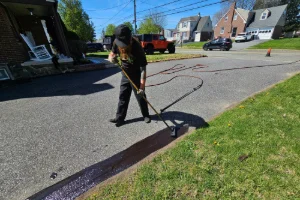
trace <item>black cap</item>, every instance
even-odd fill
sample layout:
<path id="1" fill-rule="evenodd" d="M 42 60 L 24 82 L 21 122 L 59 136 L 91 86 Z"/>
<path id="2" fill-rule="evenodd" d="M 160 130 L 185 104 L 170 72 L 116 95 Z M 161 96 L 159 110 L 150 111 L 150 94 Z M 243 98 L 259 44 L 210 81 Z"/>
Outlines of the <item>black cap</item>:
<path id="1" fill-rule="evenodd" d="M 117 26 L 115 30 L 115 34 L 116 38 L 115 40 L 116 44 L 120 47 L 125 47 L 129 45 L 130 43 L 131 35 L 131 31 L 128 26 L 127 26 L 123 24 L 122 24 L 118 26 Z"/>

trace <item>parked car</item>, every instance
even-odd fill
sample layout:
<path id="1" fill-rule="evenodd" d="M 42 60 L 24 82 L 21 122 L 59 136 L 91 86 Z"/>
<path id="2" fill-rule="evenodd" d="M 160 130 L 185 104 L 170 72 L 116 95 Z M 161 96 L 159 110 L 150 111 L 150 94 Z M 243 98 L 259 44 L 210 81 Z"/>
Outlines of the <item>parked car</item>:
<path id="1" fill-rule="evenodd" d="M 89 43 L 87 44 L 88 48 L 88 52 L 96 52 L 100 51 L 103 52 L 104 50 L 103 45 L 100 43 Z"/>
<path id="2" fill-rule="evenodd" d="M 134 35 L 134 37 L 138 39 L 145 52 L 149 55 L 153 54 L 155 51 L 159 51 L 161 53 L 165 53 L 165 52 L 167 49 L 170 54 L 175 53 L 175 46 L 173 42 L 167 41 L 163 35 L 157 34 L 140 34 L 138 35 Z"/>
<path id="3" fill-rule="evenodd" d="M 229 38 L 219 38 L 214 40 L 210 41 L 212 42 L 205 43 L 203 46 L 203 48 L 206 52 L 209 48 L 209 50 L 218 49 L 222 50 L 223 52 L 224 50 L 229 51 L 232 47 L 232 40 Z"/>
<path id="4" fill-rule="evenodd" d="M 237 34 L 239 35 L 235 37 L 235 42 L 245 41 L 249 41 L 253 39 L 253 38 L 250 32 L 246 33 L 245 32 L 243 33 Z"/>

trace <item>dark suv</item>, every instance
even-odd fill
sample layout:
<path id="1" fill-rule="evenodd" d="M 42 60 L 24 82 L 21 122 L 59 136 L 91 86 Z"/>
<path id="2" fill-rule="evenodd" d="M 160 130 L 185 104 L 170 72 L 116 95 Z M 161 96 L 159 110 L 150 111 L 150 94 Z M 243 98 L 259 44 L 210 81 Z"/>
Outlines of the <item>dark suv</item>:
<path id="1" fill-rule="evenodd" d="M 95 52 L 99 51 L 103 52 L 104 50 L 103 45 L 100 43 L 89 43 L 87 44 L 88 48 L 88 52 Z"/>
<path id="2" fill-rule="evenodd" d="M 203 47 L 203 48 L 206 52 L 208 49 L 211 50 L 216 49 L 220 49 L 222 51 L 226 51 L 224 50 L 229 51 L 232 47 L 232 40 L 229 38 L 219 38 L 217 39 L 216 39 L 204 44 Z"/>

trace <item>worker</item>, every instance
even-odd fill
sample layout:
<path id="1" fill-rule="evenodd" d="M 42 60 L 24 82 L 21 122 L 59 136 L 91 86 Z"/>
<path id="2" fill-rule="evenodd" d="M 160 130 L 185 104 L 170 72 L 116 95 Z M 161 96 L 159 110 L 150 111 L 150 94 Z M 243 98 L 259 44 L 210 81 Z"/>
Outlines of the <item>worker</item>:
<path id="1" fill-rule="evenodd" d="M 120 88 L 119 101 L 116 116 L 115 118 L 108 120 L 113 123 L 118 127 L 121 126 L 125 123 L 125 120 L 132 91 L 133 90 L 138 103 L 142 113 L 143 118 L 146 123 L 150 123 L 151 119 L 149 113 L 147 102 L 143 98 L 143 96 L 146 97 L 145 91 L 146 75 L 146 70 L 147 60 L 144 51 L 139 42 L 132 37 L 132 33 L 128 26 L 122 24 L 115 28 L 115 39 L 112 48 L 112 50 L 109 55 L 108 60 L 113 63 L 118 63 L 118 56 L 121 61 L 122 67 L 127 74 L 133 82 L 139 89 L 138 91 L 132 86 L 128 78 L 122 73 Z"/>

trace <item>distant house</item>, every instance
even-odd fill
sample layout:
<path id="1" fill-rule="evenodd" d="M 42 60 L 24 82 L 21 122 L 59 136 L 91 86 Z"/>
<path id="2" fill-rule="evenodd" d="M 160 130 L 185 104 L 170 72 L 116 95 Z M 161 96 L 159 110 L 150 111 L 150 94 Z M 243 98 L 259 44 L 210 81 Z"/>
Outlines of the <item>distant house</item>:
<path id="1" fill-rule="evenodd" d="M 198 41 L 209 40 L 213 32 L 212 29 L 212 24 L 211 20 L 209 16 L 201 17 L 199 12 L 198 16 L 194 16 L 183 18 L 181 18 L 177 26 L 177 27 L 176 31 L 173 31 L 173 35 L 174 39 L 178 40 L 187 41 L 195 41 L 196 37 Z"/>
<path id="2" fill-rule="evenodd" d="M 235 38 L 237 34 L 238 34 L 245 31 L 247 26 L 249 23 L 254 13 L 244 9 L 236 8 L 236 2 L 232 3 L 228 11 L 219 21 L 215 26 L 214 33 L 214 37 L 218 37 Z"/>
<path id="3" fill-rule="evenodd" d="M 281 6 L 273 7 L 265 9 L 256 10 L 252 11 L 255 13 L 251 22 L 249 25 L 246 29 L 247 32 L 251 32 L 253 34 L 259 39 L 277 39 L 281 36 L 283 32 L 283 28 L 285 24 L 286 17 L 286 13 L 287 5 L 283 5 Z"/>
<path id="4" fill-rule="evenodd" d="M 174 39 L 174 33 L 176 33 L 176 29 L 165 29 L 164 32 L 164 37 L 167 39 L 165 40 L 172 41 L 177 39 Z"/>
<path id="5" fill-rule="evenodd" d="M 177 26 L 177 28 L 176 35 L 174 37 L 178 40 L 189 40 L 193 39 L 193 32 L 196 26 L 200 16 L 190 16 L 192 17 L 181 18 Z"/>
<path id="6" fill-rule="evenodd" d="M 273 38 L 274 39 L 279 38 L 282 34 L 286 16 L 286 9 L 287 5 L 286 5 L 251 11 L 238 8 L 236 8 L 236 3 L 232 3 L 228 11 L 219 21 L 215 26 L 214 33 L 214 37 L 220 37 L 235 38 L 238 33 L 245 32 L 249 32 L 254 35 L 256 39 L 269 39 Z"/>
<path id="7" fill-rule="evenodd" d="M 195 35 L 194 40 L 196 42 L 202 41 L 206 41 L 212 38 L 213 32 L 212 26 L 212 22 L 209 15 L 204 17 L 200 17 L 200 19 L 194 32 Z"/>

